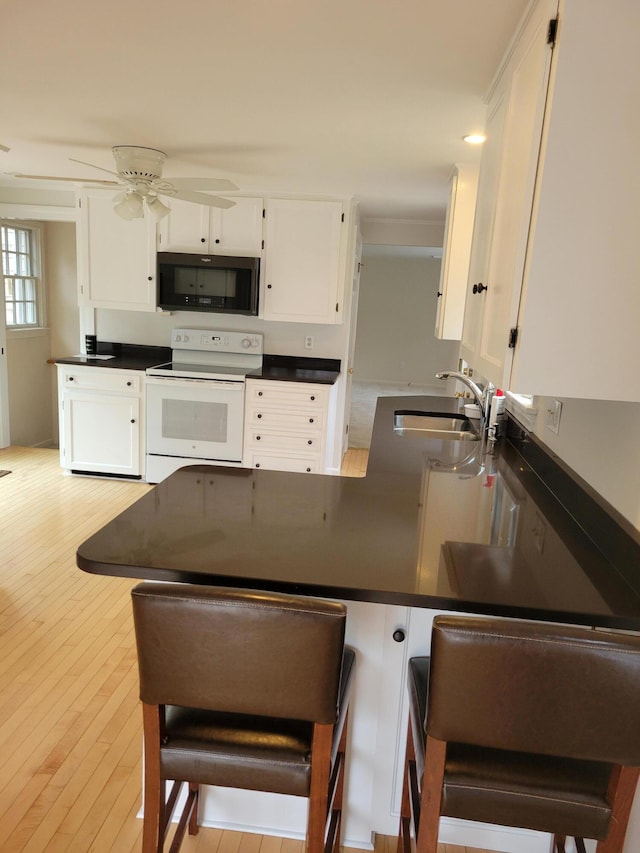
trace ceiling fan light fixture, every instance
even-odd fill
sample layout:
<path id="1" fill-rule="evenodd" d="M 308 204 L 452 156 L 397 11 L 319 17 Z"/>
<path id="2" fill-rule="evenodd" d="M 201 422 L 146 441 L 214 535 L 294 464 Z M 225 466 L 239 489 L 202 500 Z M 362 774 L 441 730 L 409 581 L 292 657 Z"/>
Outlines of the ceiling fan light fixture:
<path id="1" fill-rule="evenodd" d="M 114 146 L 112 150 L 115 160 L 118 174 L 127 178 L 146 180 L 156 180 L 161 177 L 163 165 L 166 159 L 166 154 L 159 150 L 135 146 Z"/>
<path id="2" fill-rule="evenodd" d="M 142 195 L 136 191 L 131 191 L 126 193 L 122 199 L 115 204 L 114 211 L 122 218 L 126 220 L 131 220 L 144 217 L 143 199 Z"/>
<path id="3" fill-rule="evenodd" d="M 156 196 L 147 197 L 147 205 L 148 209 L 156 221 L 159 221 L 165 217 L 170 213 L 170 208 L 166 205 Z"/>

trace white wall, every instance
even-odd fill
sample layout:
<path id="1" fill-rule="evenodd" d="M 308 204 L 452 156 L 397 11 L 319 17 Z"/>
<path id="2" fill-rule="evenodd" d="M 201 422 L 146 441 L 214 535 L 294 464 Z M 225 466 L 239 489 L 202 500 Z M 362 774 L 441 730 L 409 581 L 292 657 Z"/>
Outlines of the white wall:
<path id="1" fill-rule="evenodd" d="M 436 250 L 424 248 L 364 245 L 363 250 L 363 265 L 361 275 L 354 367 L 354 379 L 366 381 L 382 381 L 400 384 L 414 384 L 438 387 L 434 374 L 438 370 L 457 367 L 459 342 L 435 340 L 434 334 L 436 303 L 441 261 Z"/>
<path id="2" fill-rule="evenodd" d="M 328 326 L 315 324 L 267 322 L 254 317 L 196 312 L 175 312 L 170 314 L 107 310 L 97 309 L 96 314 L 96 333 L 99 340 L 162 346 L 170 346 L 170 330 L 175 327 L 202 328 L 259 332 L 264 334 L 265 352 L 271 354 L 343 359 L 345 343 L 348 328 L 348 323 Z M 306 335 L 312 335 L 315 340 L 313 350 L 304 349 L 304 340 Z"/>
<path id="3" fill-rule="evenodd" d="M 639 403 L 592 401 L 564 398 L 559 431 L 557 435 L 546 427 L 546 411 L 553 399 L 540 397 L 535 399 L 539 408 L 535 432 L 542 441 L 569 465 L 632 524 L 640 530 L 640 407 Z"/>

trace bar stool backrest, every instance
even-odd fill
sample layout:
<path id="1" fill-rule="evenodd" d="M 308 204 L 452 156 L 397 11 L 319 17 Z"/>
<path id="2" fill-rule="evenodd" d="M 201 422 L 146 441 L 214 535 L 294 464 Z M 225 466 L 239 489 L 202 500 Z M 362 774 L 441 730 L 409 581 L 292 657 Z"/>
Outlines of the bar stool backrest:
<path id="1" fill-rule="evenodd" d="M 333 724 L 336 719 L 346 616 L 346 608 L 341 604 L 288 595 L 226 588 L 155 583 L 137 585 L 132 594 L 140 677 L 140 699 L 151 705 L 171 705 Z"/>
<path id="2" fill-rule="evenodd" d="M 623 765 L 640 766 L 640 636 L 524 621 L 440 616 L 434 619 L 427 714 L 427 734 L 436 739 L 502 749 L 594 760 Z"/>

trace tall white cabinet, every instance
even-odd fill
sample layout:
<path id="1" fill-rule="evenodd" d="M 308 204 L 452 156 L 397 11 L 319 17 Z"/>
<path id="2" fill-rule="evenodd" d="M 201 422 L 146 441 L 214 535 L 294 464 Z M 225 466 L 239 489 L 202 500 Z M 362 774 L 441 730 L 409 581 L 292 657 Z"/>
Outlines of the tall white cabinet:
<path id="1" fill-rule="evenodd" d="M 528 23 L 507 58 L 489 103 L 487 148 L 483 154 L 461 354 L 478 373 L 501 387 L 525 394 L 639 402 L 640 390 L 637 369 L 640 355 L 637 319 L 640 315 L 640 254 L 637 249 L 640 214 L 640 180 L 634 167 L 640 123 L 640 112 L 628 106 L 637 102 L 640 89 L 640 60 L 634 38 L 640 30 L 640 6 L 633 0 L 619 0 L 614 9 L 580 0 L 541 0 L 532 7 Z M 548 45 L 549 21 L 557 16 L 557 33 Z"/>
<path id="2" fill-rule="evenodd" d="M 509 330 L 516 325 L 520 288 L 523 272 L 552 53 L 552 40 L 549 33 L 550 22 L 557 15 L 557 0 L 541 0 L 532 9 L 525 25 L 512 45 L 490 95 L 487 112 L 485 146 L 482 155 L 461 348 L 461 355 L 480 374 L 500 387 L 509 387 L 510 355 Z"/>

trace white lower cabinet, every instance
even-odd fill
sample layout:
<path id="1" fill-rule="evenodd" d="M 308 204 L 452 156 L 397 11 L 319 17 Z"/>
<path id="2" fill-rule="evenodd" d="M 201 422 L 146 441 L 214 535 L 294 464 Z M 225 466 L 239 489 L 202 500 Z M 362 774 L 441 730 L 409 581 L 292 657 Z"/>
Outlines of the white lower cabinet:
<path id="1" fill-rule="evenodd" d="M 326 468 L 327 446 L 327 431 L 332 386 L 304 383 L 247 379 L 246 386 L 244 451 L 243 465 L 247 467 L 310 473 L 324 473 Z"/>
<path id="2" fill-rule="evenodd" d="M 137 371 L 58 365 L 59 408 L 60 424 L 60 461 L 62 467 L 75 473 L 93 473 L 132 478 L 142 478 L 144 471 L 143 393 L 144 387 L 144 373 Z"/>

